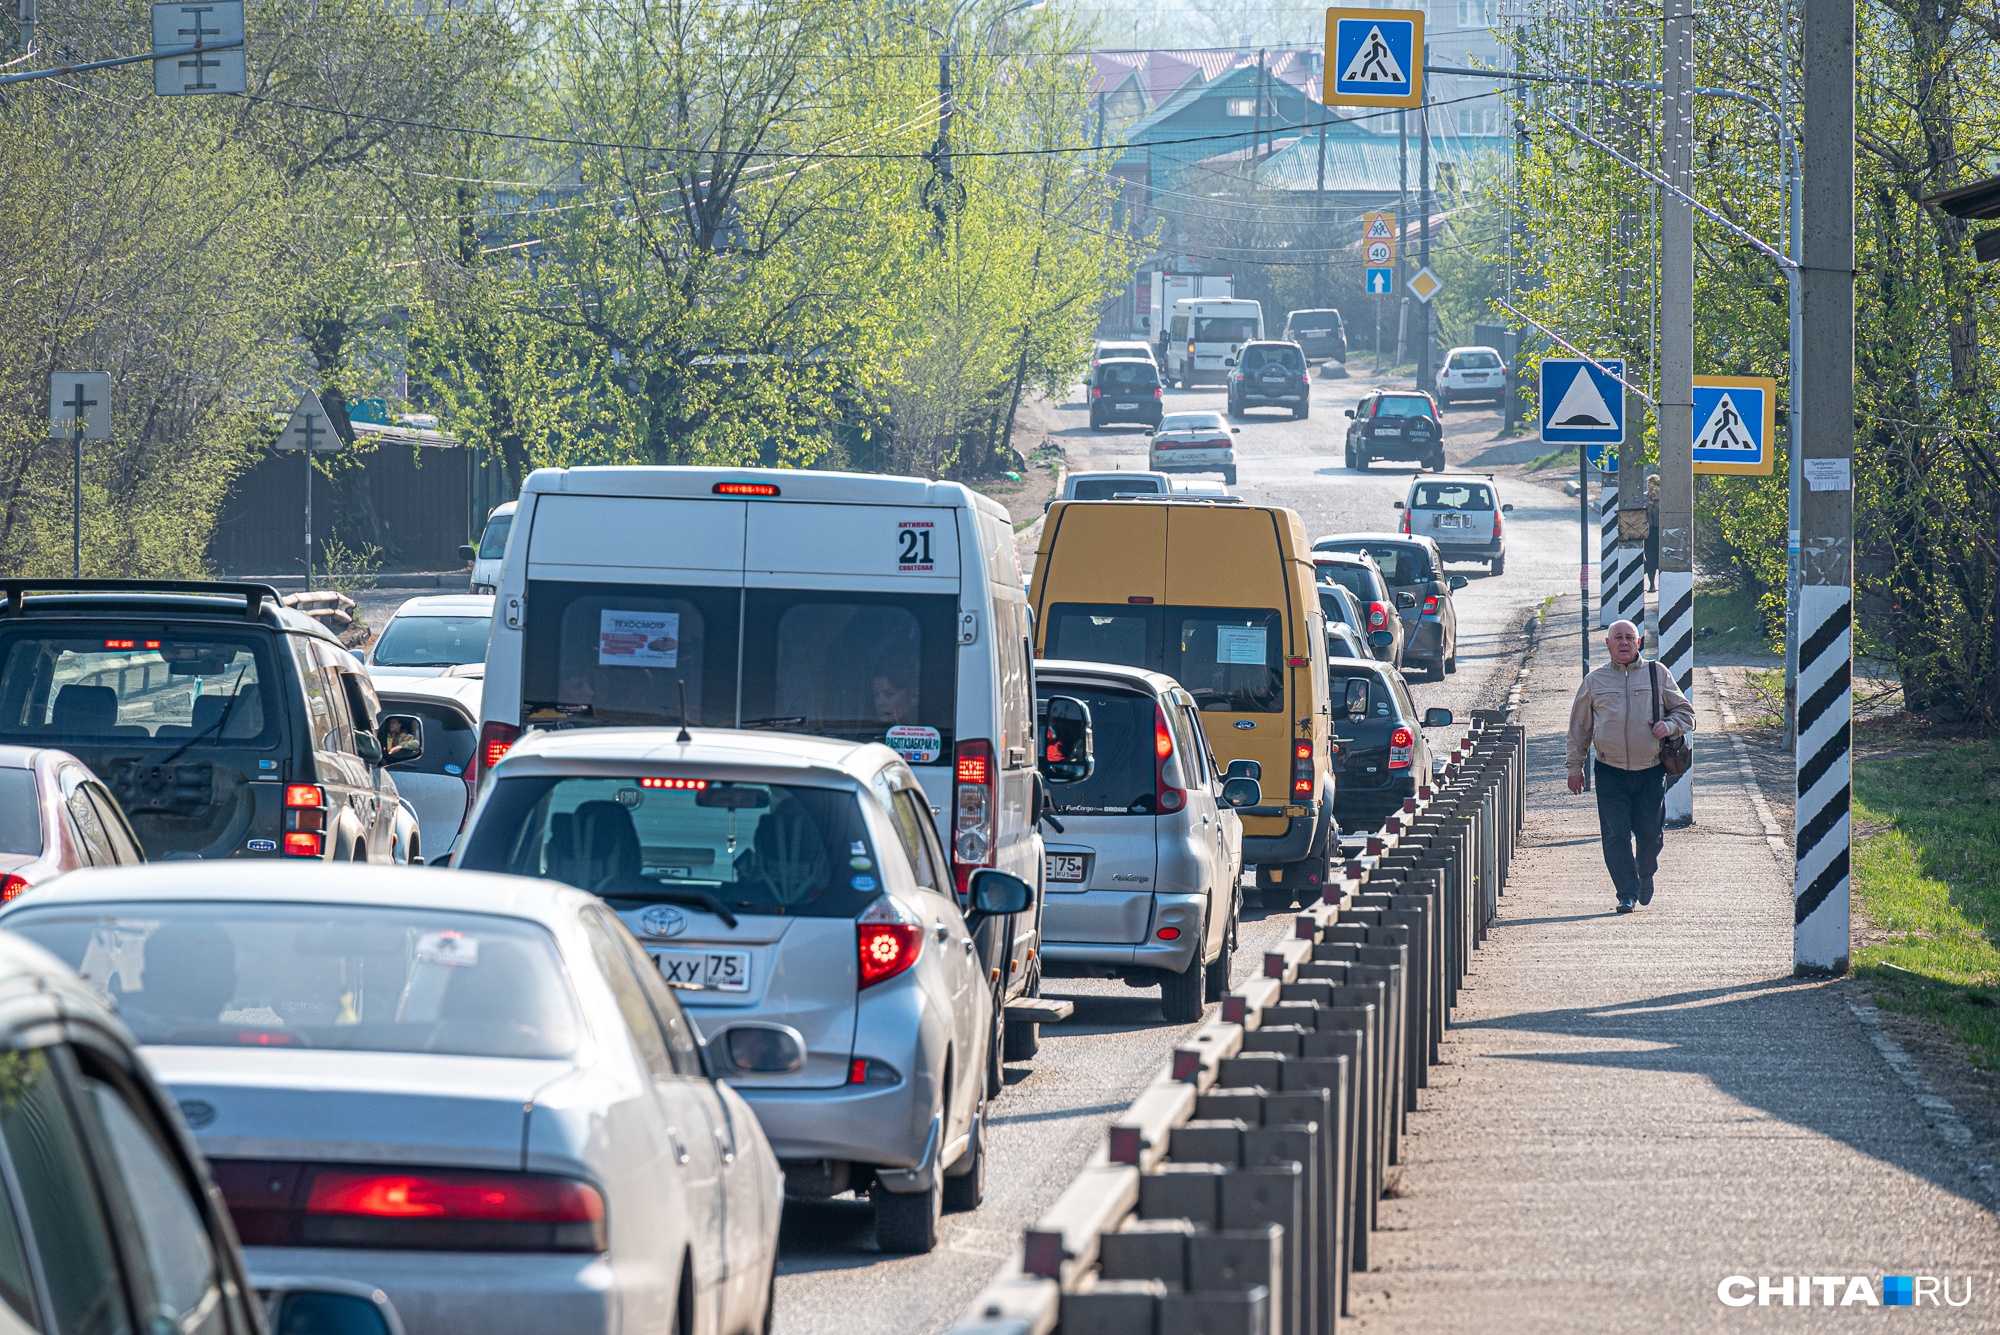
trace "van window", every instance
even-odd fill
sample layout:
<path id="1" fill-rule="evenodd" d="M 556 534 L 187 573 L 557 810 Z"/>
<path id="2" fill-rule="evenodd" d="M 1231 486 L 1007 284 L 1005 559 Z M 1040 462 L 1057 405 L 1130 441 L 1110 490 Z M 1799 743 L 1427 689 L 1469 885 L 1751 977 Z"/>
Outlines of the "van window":
<path id="1" fill-rule="evenodd" d="M 1061 695 L 1081 700 L 1091 712 L 1094 765 L 1091 775 L 1080 782 L 1049 785 L 1050 809 L 1059 814 L 1124 815 L 1153 815 L 1157 787 L 1154 745 L 1156 705 L 1149 695 L 1056 681 L 1040 687 L 1039 698 Z"/>
<path id="2" fill-rule="evenodd" d="M 156 621 L 148 629 L 161 638 L 146 638 L 129 625 L 110 624 L 98 630 L 20 631 L 0 639 L 0 741 L 27 745 L 144 744 L 265 748 L 277 741 L 279 711 L 275 708 L 267 636 L 234 634 L 205 627 L 164 631 Z"/>
<path id="3" fill-rule="evenodd" d="M 1187 335 L 1188 317 L 1184 314 L 1177 314 L 1172 318 L 1170 335 L 1173 340 L 1178 341 L 1185 339 Z"/>
<path id="4" fill-rule="evenodd" d="M 1086 479 L 1074 483 L 1071 498 L 1077 500 L 1110 500 L 1122 495 L 1146 494 L 1151 495 L 1163 494 L 1164 488 L 1158 480 L 1153 478 L 1135 477 L 1128 479 Z"/>
<path id="5" fill-rule="evenodd" d="M 1120 361 L 1102 363 L 1096 368 L 1097 382 L 1102 389 L 1151 389 L 1159 385 L 1157 372 L 1150 363 Z"/>
<path id="6" fill-rule="evenodd" d="M 1047 657 L 1116 663 L 1163 672 L 1179 681 L 1204 711 L 1278 713 L 1284 710 L 1282 663 L 1285 627 L 1277 610 L 1129 605 L 1056 604 L 1050 609 Z"/>
<path id="7" fill-rule="evenodd" d="M 1194 341 L 1200 343 L 1243 343 L 1259 337 L 1258 323 L 1254 317 L 1233 316 L 1205 316 L 1197 318 Z"/>
<path id="8" fill-rule="evenodd" d="M 1248 373 L 1274 364 L 1293 371 L 1303 370 L 1304 364 L 1302 352 L 1294 345 L 1254 346 L 1245 351 L 1242 358 L 1243 369 Z"/>
<path id="9" fill-rule="evenodd" d="M 605 724 L 665 725 L 681 723 L 679 685 L 685 683 L 689 723 L 726 728 L 736 726 L 736 667 L 741 590 L 734 587 L 678 587 L 530 581 L 522 667 L 523 721 L 546 722 L 568 720 Z"/>
<path id="10" fill-rule="evenodd" d="M 498 560 L 504 557 L 507 539 L 514 516 L 510 513 L 490 517 L 479 541 L 477 560 Z"/>
<path id="11" fill-rule="evenodd" d="M 1410 506 L 1417 509 L 1451 509 L 1492 510 L 1494 506 L 1492 492 L 1485 484 L 1458 482 L 1427 482 L 1418 484 L 1413 490 Z"/>
<path id="12" fill-rule="evenodd" d="M 957 602 L 951 595 L 753 589 L 745 592 L 741 726 L 804 732 L 856 741 L 885 741 L 911 764 L 949 764 L 954 740 Z"/>

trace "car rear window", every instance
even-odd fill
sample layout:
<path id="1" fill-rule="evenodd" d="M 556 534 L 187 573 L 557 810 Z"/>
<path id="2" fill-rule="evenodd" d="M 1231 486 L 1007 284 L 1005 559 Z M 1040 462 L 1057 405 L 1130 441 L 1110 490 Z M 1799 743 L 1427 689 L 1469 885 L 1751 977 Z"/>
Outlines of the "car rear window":
<path id="1" fill-rule="evenodd" d="M 1293 345 L 1254 346 L 1245 350 L 1242 359 L 1243 368 L 1246 372 L 1255 371 L 1274 364 L 1289 370 L 1297 371 L 1303 369 L 1304 363 L 1301 351 Z"/>
<path id="2" fill-rule="evenodd" d="M 277 741 L 281 712 L 276 704 L 268 636 L 201 627 L 181 628 L 153 624 L 110 624 L 89 631 L 66 627 L 61 634 L 23 629 L 0 638 L 0 740 L 27 745 L 104 744 L 148 744 L 263 748 Z"/>
<path id="3" fill-rule="evenodd" d="M 1152 388 L 1159 384 L 1157 372 L 1150 363 L 1120 361 L 1101 363 L 1097 369 L 1098 384 L 1105 388 Z"/>
<path id="4" fill-rule="evenodd" d="M 34 773 L 26 769 L 0 769 L 0 853 L 39 857 L 43 850 L 38 793 Z"/>
<path id="5" fill-rule="evenodd" d="M 1501 368 L 1501 361 L 1495 353 L 1488 351 L 1475 351 L 1455 354 L 1451 359 L 1451 369 L 1462 370 L 1493 370 Z"/>
<path id="6" fill-rule="evenodd" d="M 1492 491 L 1485 484 L 1456 482 L 1422 482 L 1413 487 L 1410 505 L 1416 509 L 1451 509 L 1492 510 L 1494 506 Z"/>
<path id="7" fill-rule="evenodd" d="M 1044 701 L 1053 694 L 1079 699 L 1090 709 L 1094 766 L 1091 775 L 1080 782 L 1050 785 L 1051 809 L 1059 813 L 1103 815 L 1154 815 L 1156 780 L 1154 747 L 1156 707 L 1151 696 L 1057 681 L 1043 683 L 1037 695 Z"/>
<path id="8" fill-rule="evenodd" d="M 557 880 L 598 895 L 622 910 L 661 902 L 701 907 L 709 898 L 734 914 L 851 918 L 878 895 L 881 880 L 854 791 L 676 776 L 591 777 L 523 776 L 500 778 L 478 817 L 459 867 Z"/>
<path id="9" fill-rule="evenodd" d="M 1240 344 L 1258 338 L 1257 322 L 1254 318 L 1233 316 L 1197 316 L 1192 341 L 1200 343 L 1227 343 Z"/>
<path id="10" fill-rule="evenodd" d="M 1429 399 L 1410 395 L 1385 395 L 1378 399 L 1374 417 L 1425 417 L 1433 415 Z"/>
<path id="11" fill-rule="evenodd" d="M 1284 630 L 1281 614 L 1272 609 L 1078 604 L 1054 604 L 1049 612 L 1047 657 L 1113 663 L 1159 671 L 1177 679 L 1204 711 L 1275 713 L 1283 711 L 1282 663 Z"/>
<path id="12" fill-rule="evenodd" d="M 1120 479 L 1084 479 L 1072 483 L 1071 499 L 1082 500 L 1109 500 L 1121 495 L 1145 494 L 1150 495 L 1163 494 L 1164 488 L 1158 479 L 1149 478 Z"/>
<path id="13" fill-rule="evenodd" d="M 1358 622 L 1347 615 L 1347 604 L 1333 592 L 1338 586 L 1322 581 L 1317 588 L 1323 612 L 1330 622 L 1358 628 Z"/>
<path id="14" fill-rule="evenodd" d="M 414 714 L 424 720 L 424 752 L 417 760 L 397 765 L 394 773 L 419 773 L 463 777 L 476 751 L 476 726 L 459 710 L 439 703 L 391 697 L 381 700 L 382 714 Z"/>
<path id="15" fill-rule="evenodd" d="M 1349 681 L 1359 680 L 1367 683 L 1368 693 L 1366 710 L 1369 718 L 1388 719 L 1396 713 L 1396 702 L 1382 677 L 1371 672 L 1361 673 L 1335 669 L 1329 674 L 1330 698 L 1333 702 L 1337 721 L 1346 717 L 1344 702 Z"/>
<path id="16" fill-rule="evenodd" d="M 1339 310 L 1294 311 L 1289 318 L 1289 327 L 1293 332 L 1309 336 L 1323 336 L 1342 326 Z"/>
<path id="17" fill-rule="evenodd" d="M 1390 543 L 1344 542 L 1319 549 L 1368 555 L 1374 560 L 1387 583 L 1393 586 L 1422 583 L 1434 578 L 1427 550 L 1421 544 Z"/>
<path id="18" fill-rule="evenodd" d="M 1315 571 L 1317 582 L 1336 584 L 1345 590 L 1363 607 L 1372 602 L 1381 601 L 1383 590 L 1378 587 L 1378 575 L 1364 566 L 1330 563 L 1316 564 Z"/>
<path id="19" fill-rule="evenodd" d="M 392 618 L 373 649 L 371 663 L 386 667 L 440 667 L 484 662 L 491 625 L 491 616 L 465 615 L 400 615 Z"/>
<path id="20" fill-rule="evenodd" d="M 34 908 L 10 915 L 4 923 L 69 963 L 146 1045 L 300 1048 L 521 1058 L 562 1058 L 574 1054 L 582 1030 L 572 990 L 552 936 L 538 924 L 492 915 L 382 906 L 154 901 Z"/>
<path id="21" fill-rule="evenodd" d="M 1201 412 L 1170 414 L 1163 419 L 1159 428 L 1160 432 L 1181 431 L 1227 431 L 1227 425 L 1220 413 Z"/>

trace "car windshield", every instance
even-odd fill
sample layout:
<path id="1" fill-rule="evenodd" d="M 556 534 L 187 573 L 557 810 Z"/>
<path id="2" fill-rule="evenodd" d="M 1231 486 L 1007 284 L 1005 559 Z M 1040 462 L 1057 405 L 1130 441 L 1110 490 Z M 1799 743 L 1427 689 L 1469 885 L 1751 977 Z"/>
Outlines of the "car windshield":
<path id="1" fill-rule="evenodd" d="M 1165 417 L 1158 428 L 1159 432 L 1227 432 L 1227 425 L 1221 413 L 1205 412 L 1169 414 Z"/>
<path id="2" fill-rule="evenodd" d="M 1122 495 L 1144 494 L 1151 495 L 1161 494 L 1164 489 L 1156 478 L 1089 478 L 1074 481 L 1071 485 L 1071 500 L 1110 500 Z"/>
<path id="3" fill-rule="evenodd" d="M 1157 372 L 1151 364 L 1129 361 L 1101 362 L 1097 369 L 1099 385 L 1107 389 L 1128 388 L 1151 388 L 1159 384 Z"/>
<path id="4" fill-rule="evenodd" d="M 384 906 L 158 901 L 30 908 L 7 916 L 5 925 L 60 957 L 122 1017 L 143 1045 L 277 1047 L 517 1058 L 563 1058 L 575 1053 L 581 1030 L 575 999 L 553 938 L 539 924 L 493 915 Z"/>
<path id="5" fill-rule="evenodd" d="M 1429 417 L 1432 411 L 1429 400 L 1423 397 L 1408 395 L 1385 395 L 1378 402 L 1374 417 Z"/>
<path id="6" fill-rule="evenodd" d="M 1299 349 L 1290 345 L 1274 345 L 1270 346 L 1253 346 L 1245 350 L 1242 357 L 1242 367 L 1247 372 L 1256 371 L 1272 366 L 1295 371 L 1303 368 L 1303 358 Z"/>
<path id="7" fill-rule="evenodd" d="M 1430 560 L 1424 547 L 1420 544 L 1383 542 L 1342 542 L 1320 550 L 1365 554 L 1373 559 L 1388 584 L 1395 586 L 1419 584 L 1433 578 Z"/>
<path id="8" fill-rule="evenodd" d="M 491 616 L 410 614 L 393 617 L 373 649 L 372 664 L 387 667 L 448 666 L 484 662 L 491 623 Z"/>
<path id="9" fill-rule="evenodd" d="M 1227 316 L 1197 316 L 1192 340 L 1201 343 L 1229 343 L 1238 344 L 1250 341 L 1258 337 L 1257 321 L 1251 317 Z"/>
<path id="10" fill-rule="evenodd" d="M 0 853 L 35 857 L 43 852 L 43 843 L 37 787 L 33 771 L 25 769 L 0 769 Z"/>
<path id="11" fill-rule="evenodd" d="M 1451 360 L 1451 369 L 1460 370 L 1492 370 L 1501 368 L 1501 361 L 1495 352 L 1481 350 L 1454 354 Z"/>
<path id="12" fill-rule="evenodd" d="M 262 748 L 275 742 L 281 713 L 275 706 L 267 636 L 208 628 L 178 629 L 152 622 L 140 628 L 111 624 L 99 630 L 32 631 L 25 628 L 0 638 L 0 740 L 27 745 L 155 744 Z"/>
<path id="13" fill-rule="evenodd" d="M 1052 811 L 1067 814 L 1110 815 L 1150 815 L 1155 813 L 1155 702 L 1149 695 L 1063 682 L 1049 682 L 1040 691 L 1041 700 L 1057 694 L 1081 700 L 1091 712 L 1093 770 L 1087 778 L 1074 783 L 1051 784 L 1048 792 Z"/>
<path id="14" fill-rule="evenodd" d="M 505 548 L 513 517 L 511 513 L 490 517 L 480 539 L 477 556 L 481 560 L 497 560 L 504 557 Z"/>
<path id="15" fill-rule="evenodd" d="M 853 791 L 687 777 L 518 777 L 501 778 L 483 807 L 458 866 L 562 881 L 624 907 L 666 902 L 697 904 L 705 894 L 735 914 L 852 918 L 876 896 L 881 879 Z"/>
<path id="16" fill-rule="evenodd" d="M 1413 488 L 1410 506 L 1416 509 L 1455 509 L 1490 510 L 1494 508 L 1492 492 L 1485 484 L 1457 482 L 1422 482 Z"/>
<path id="17" fill-rule="evenodd" d="M 1382 600 L 1378 590 L 1376 573 L 1364 566 L 1341 563 L 1324 563 L 1315 565 L 1316 578 L 1319 582 L 1336 584 L 1344 589 L 1361 605 Z"/>
<path id="18" fill-rule="evenodd" d="M 1055 604 L 1049 611 L 1048 657 L 1120 664 L 1163 672 L 1177 679 L 1206 711 L 1276 713 L 1283 709 L 1282 665 L 1283 623 L 1276 610 L 1164 606 Z"/>

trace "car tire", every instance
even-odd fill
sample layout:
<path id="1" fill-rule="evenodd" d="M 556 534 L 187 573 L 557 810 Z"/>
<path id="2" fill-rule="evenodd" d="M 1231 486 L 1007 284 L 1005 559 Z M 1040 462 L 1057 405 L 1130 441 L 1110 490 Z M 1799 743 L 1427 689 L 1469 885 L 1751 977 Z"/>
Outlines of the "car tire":
<path id="1" fill-rule="evenodd" d="M 1293 412 L 1293 420 L 1305 420 L 1309 418 L 1310 412 L 1310 405 L 1302 405 Z"/>
<path id="2" fill-rule="evenodd" d="M 907 1193 L 890 1192 L 878 1185 L 870 1192 L 874 1207 L 876 1240 L 879 1249 L 886 1253 L 912 1255 L 928 1254 L 937 1247 L 939 1224 L 942 1212 L 943 1174 L 933 1172 L 933 1182 L 929 1190 Z"/>
<path id="3" fill-rule="evenodd" d="M 1428 661 L 1425 666 L 1426 680 L 1430 682 L 1442 682 L 1446 675 L 1445 661 L 1442 657 Z"/>
<path id="4" fill-rule="evenodd" d="M 1188 1024 L 1200 1021 L 1206 1004 L 1206 972 L 1197 953 L 1181 973 L 1165 975 L 1162 982 L 1161 999 L 1163 1018 L 1170 1024 Z"/>
<path id="5" fill-rule="evenodd" d="M 1224 470 L 1224 477 L 1225 485 L 1232 486 L 1237 485 L 1237 470 L 1232 466 Z"/>
<path id="6" fill-rule="evenodd" d="M 1453 401 L 1449 392 L 1444 391 L 1440 391 L 1438 397 L 1439 404 L 1441 409 L 1447 409 L 1452 405 Z"/>
<path id="7" fill-rule="evenodd" d="M 1438 473 L 1445 471 L 1446 460 L 1441 450 L 1427 461 L 1426 466 L 1431 472 Z"/>
<path id="8" fill-rule="evenodd" d="M 1444 670 L 1446 674 L 1455 674 L 1458 669 L 1455 652 L 1444 660 Z"/>
<path id="9" fill-rule="evenodd" d="M 1368 471 L 1372 458 L 1365 452 L 1357 450 L 1353 455 L 1349 467 L 1354 471 Z"/>
<path id="10" fill-rule="evenodd" d="M 1038 1023 L 1007 1021 L 1003 1019 L 1002 1059 L 1004 1063 L 1026 1062 L 1035 1058 L 1039 1049 L 1039 1027 Z"/>
<path id="11" fill-rule="evenodd" d="M 1489 563 L 1489 569 L 1492 576 L 1499 576 L 1504 573 L 1505 563 L 1505 556 L 1494 557 Z"/>
<path id="12" fill-rule="evenodd" d="M 1205 999 L 1210 1002 L 1219 1001 L 1229 988 L 1235 947 L 1235 923 L 1233 918 L 1224 937 L 1222 948 L 1216 957 L 1205 966 Z"/>
<path id="13" fill-rule="evenodd" d="M 940 1208 L 945 1212 L 962 1213 L 977 1209 L 983 1202 L 986 1179 L 986 1162 L 984 1154 L 984 1112 L 990 1101 L 983 1098 L 980 1118 L 966 1154 L 972 1161 L 963 1173 L 944 1176 Z"/>
<path id="14" fill-rule="evenodd" d="M 1089 428 L 1094 431 L 1102 429 L 1102 423 L 1098 415 L 1093 412 L 1089 418 Z"/>

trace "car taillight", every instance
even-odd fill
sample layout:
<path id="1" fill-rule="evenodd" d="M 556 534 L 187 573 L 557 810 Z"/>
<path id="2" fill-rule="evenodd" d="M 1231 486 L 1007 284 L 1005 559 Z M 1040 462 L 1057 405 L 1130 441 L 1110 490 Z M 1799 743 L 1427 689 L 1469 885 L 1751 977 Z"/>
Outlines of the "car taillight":
<path id="1" fill-rule="evenodd" d="M 520 729 L 514 725 L 490 720 L 482 726 L 479 747 L 476 755 L 479 774 L 475 778 L 475 783 L 501 761 L 519 737 Z"/>
<path id="2" fill-rule="evenodd" d="M 289 831 L 284 833 L 283 850 L 286 855 L 315 858 L 321 857 L 323 851 L 323 837 L 319 832 Z"/>
<path id="3" fill-rule="evenodd" d="M 1407 506 L 1402 513 L 1400 523 L 1400 532 L 1407 535 L 1412 533 L 1411 520 L 1411 514 Z"/>
<path id="4" fill-rule="evenodd" d="M 1161 386 L 1155 385 L 1153 388 L 1153 392 L 1156 399 L 1163 399 L 1163 390 Z"/>
<path id="5" fill-rule="evenodd" d="M 1370 631 L 1374 631 L 1387 629 L 1389 624 L 1387 605 L 1380 602 L 1370 602 L 1368 609 L 1368 624 Z"/>
<path id="6" fill-rule="evenodd" d="M 1179 769 L 1173 737 L 1163 708 L 1156 704 L 1155 750 L 1156 754 L 1156 811 L 1160 813 L 1178 813 L 1186 804 L 1186 791 Z"/>
<path id="7" fill-rule="evenodd" d="M 1293 749 L 1291 792 L 1295 799 L 1310 799 L 1315 792 L 1314 757 L 1314 743 L 1308 739 L 1295 742 Z"/>
<path id="8" fill-rule="evenodd" d="M 1231 441 L 1226 437 L 1220 437 L 1204 443 L 1207 448 L 1231 448 Z"/>
<path id="9" fill-rule="evenodd" d="M 998 804 L 994 795 L 994 751 L 990 740 L 974 739 L 959 742 L 956 749 L 956 764 L 954 780 L 952 848 L 954 877 L 961 900 L 967 893 L 970 874 L 981 867 L 991 866 L 997 841 Z"/>
<path id="10" fill-rule="evenodd" d="M 512 1173 L 323 1169 L 312 1174 L 300 1226 L 300 1241 L 306 1245 L 357 1246 L 399 1249 L 602 1251 L 606 1243 L 604 1198 L 595 1187 L 571 1179 Z"/>
<path id="11" fill-rule="evenodd" d="M 1408 768 L 1411 763 L 1414 740 L 1414 735 L 1409 728 L 1400 726 L 1391 733 L 1388 768 Z"/>
<path id="12" fill-rule="evenodd" d="M 1100 398 L 1102 394 L 1102 389 L 1094 386 L 1091 390 L 1091 398 L 1094 399 Z"/>
<path id="13" fill-rule="evenodd" d="M 31 886 L 26 878 L 14 873 L 0 874 L 0 903 L 9 902 Z"/>
<path id="14" fill-rule="evenodd" d="M 1495 540 L 1499 540 L 1502 536 L 1503 529 L 1501 512 L 1497 508 L 1494 512 L 1492 536 Z"/>
<path id="15" fill-rule="evenodd" d="M 285 787 L 285 805 L 289 808 L 316 808 L 324 806 L 324 793 L 318 786 L 306 784 L 292 784 Z"/>
<path id="16" fill-rule="evenodd" d="M 863 989 L 907 971 L 920 955 L 923 943 L 923 925 L 914 915 L 891 896 L 883 895 L 856 919 L 859 972 L 858 987 Z"/>
<path id="17" fill-rule="evenodd" d="M 1434 595 L 1427 595 L 1422 610 L 1423 614 L 1428 615 L 1435 614 L 1438 610 L 1440 598 Z"/>
<path id="18" fill-rule="evenodd" d="M 324 833 L 327 827 L 326 797 L 323 788 L 310 784 L 287 784 L 284 791 L 285 813 L 282 852 L 288 856 L 318 858 L 324 853 Z"/>

